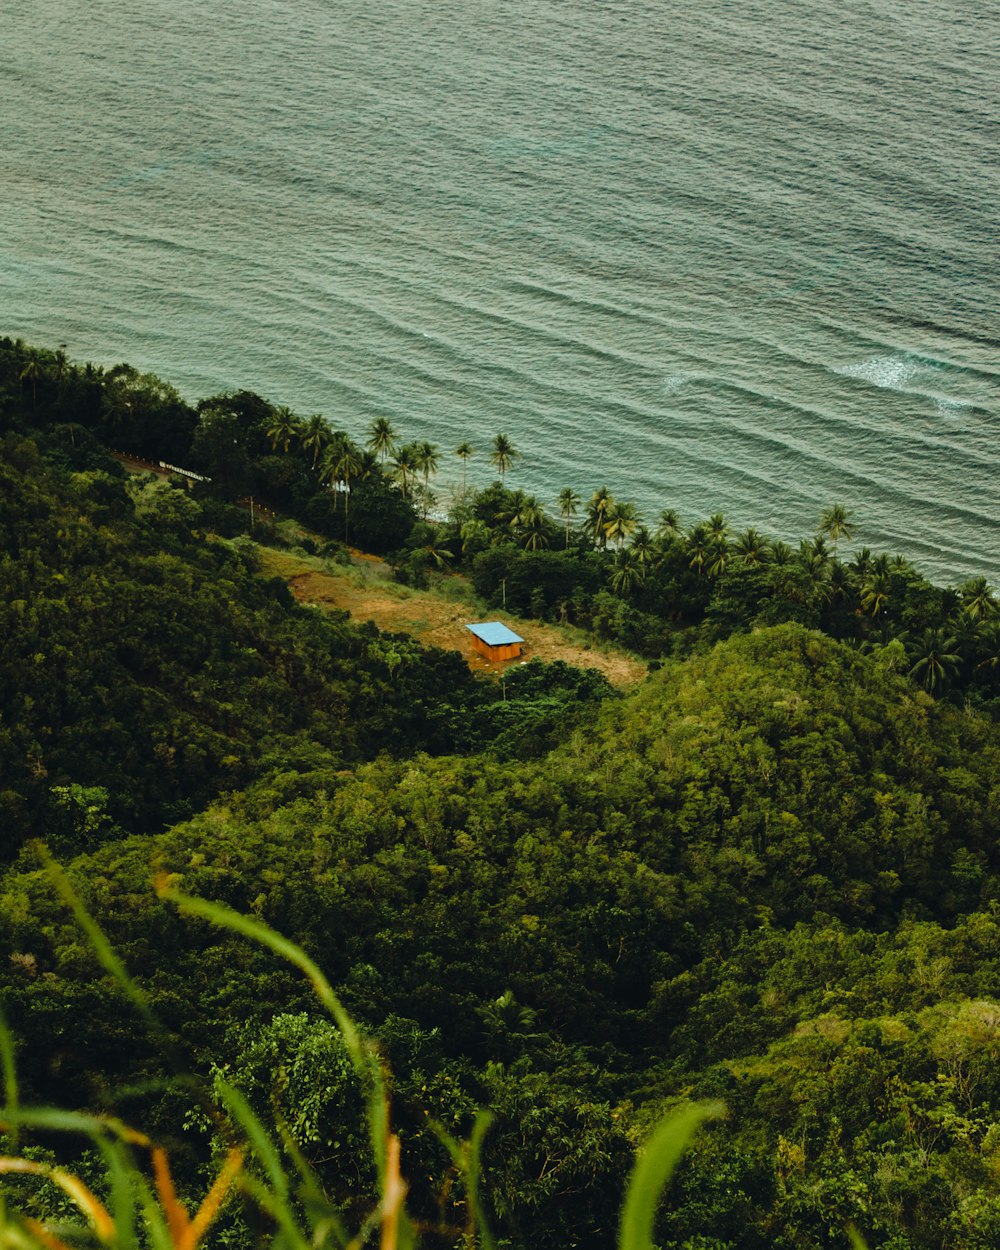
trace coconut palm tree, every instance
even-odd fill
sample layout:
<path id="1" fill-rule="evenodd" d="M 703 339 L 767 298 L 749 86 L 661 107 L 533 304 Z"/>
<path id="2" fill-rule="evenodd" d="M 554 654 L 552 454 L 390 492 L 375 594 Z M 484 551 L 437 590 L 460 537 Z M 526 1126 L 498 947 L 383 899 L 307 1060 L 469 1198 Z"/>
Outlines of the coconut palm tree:
<path id="1" fill-rule="evenodd" d="M 713 577 L 720 577 L 726 570 L 730 556 L 730 551 L 727 543 L 716 541 L 710 543 L 707 564 L 707 573 Z"/>
<path id="2" fill-rule="evenodd" d="M 318 460 L 324 449 L 332 442 L 332 436 L 330 428 L 322 416 L 317 413 L 307 419 L 300 433 L 300 444 L 306 452 L 312 451 L 312 465 L 315 469 Z"/>
<path id="3" fill-rule="evenodd" d="M 560 514 L 565 523 L 565 546 L 568 550 L 570 535 L 571 519 L 577 515 L 581 499 L 571 488 L 567 487 L 560 492 L 558 499 Z"/>
<path id="4" fill-rule="evenodd" d="M 429 481 L 431 474 L 437 472 L 438 462 L 438 449 L 428 441 L 413 444 L 416 470 L 423 475 L 423 482 L 420 492 L 422 499 L 424 520 L 428 517 L 429 511 L 435 501 L 430 490 Z"/>
<path id="5" fill-rule="evenodd" d="M 839 561 L 834 561 L 829 570 L 829 594 L 830 602 L 847 600 L 849 592 L 853 589 L 849 572 L 845 566 Z"/>
<path id="6" fill-rule="evenodd" d="M 379 457 L 379 461 L 384 464 L 389 455 L 395 451 L 397 442 L 397 433 L 388 418 L 376 418 L 369 427 L 369 437 L 366 447 Z"/>
<path id="7" fill-rule="evenodd" d="M 680 523 L 677 511 L 671 507 L 661 511 L 654 538 L 658 545 L 667 546 L 680 536 Z"/>
<path id="8" fill-rule="evenodd" d="M 821 512 L 818 532 L 820 536 L 828 537 L 833 543 L 833 554 L 836 556 L 838 542 L 840 538 L 850 539 L 853 532 L 853 525 L 850 519 L 850 515 L 842 505 L 836 504 Z"/>
<path id="9" fill-rule="evenodd" d="M 398 449 L 394 458 L 390 463 L 390 476 L 400 487 L 404 500 L 407 496 L 407 492 L 418 472 L 417 456 L 414 444 L 406 444 Z"/>
<path id="10" fill-rule="evenodd" d="M 854 558 L 848 566 L 852 574 L 857 578 L 863 581 L 868 574 L 870 570 L 872 558 L 870 549 L 864 546 L 860 551 L 856 552 Z"/>
<path id="11" fill-rule="evenodd" d="M 337 449 L 334 471 L 338 478 L 344 482 L 344 508 L 345 542 L 349 536 L 349 502 L 351 490 L 351 481 L 360 476 L 363 470 L 363 461 L 360 451 L 352 444 L 347 439 Z"/>
<path id="12" fill-rule="evenodd" d="M 860 603 L 863 610 L 867 612 L 874 618 L 880 615 L 888 600 L 891 587 L 889 572 L 871 571 L 865 579 L 861 588 Z"/>
<path id="13" fill-rule="evenodd" d="M 335 437 L 324 450 L 319 462 L 317 472 L 320 482 L 333 488 L 338 476 L 336 469 L 336 464 L 343 446 L 343 440 Z"/>
<path id="14" fill-rule="evenodd" d="M 429 563 L 431 563 L 440 571 L 447 568 L 447 561 L 454 558 L 453 553 L 447 548 L 432 541 L 424 546 L 422 549 L 426 554 Z"/>
<path id="15" fill-rule="evenodd" d="M 977 656 L 976 670 L 989 669 L 995 673 L 1000 671 L 1000 619 L 993 617 L 986 622 L 981 631 Z"/>
<path id="16" fill-rule="evenodd" d="M 686 538 L 686 553 L 689 558 L 689 567 L 697 569 L 699 578 L 706 563 L 710 559 L 713 549 L 713 544 L 706 525 L 702 523 L 693 527 L 689 532 Z"/>
<path id="17" fill-rule="evenodd" d="M 728 562 L 728 525 L 722 513 L 716 513 L 705 522 L 694 527 L 688 534 L 689 553 L 691 556 L 690 567 L 697 567 L 699 576 L 706 569 L 712 576 L 719 576 L 724 572 Z"/>
<path id="18" fill-rule="evenodd" d="M 830 564 L 832 557 L 822 536 L 818 536 L 813 539 L 803 539 L 800 544 L 799 557 L 804 567 L 813 570 L 825 570 Z"/>
<path id="19" fill-rule="evenodd" d="M 543 510 L 535 497 L 529 496 L 524 498 L 514 522 L 517 533 L 525 549 L 536 551 L 548 545 L 548 538 L 546 532 L 546 518 Z"/>
<path id="20" fill-rule="evenodd" d="M 454 454 L 463 461 L 463 472 L 462 487 L 464 492 L 466 488 L 467 463 L 469 458 L 474 454 L 474 449 L 467 441 L 463 441 L 455 450 Z"/>
<path id="21" fill-rule="evenodd" d="M 265 432 L 274 452 L 280 446 L 283 452 L 287 455 L 291 443 L 299 437 L 300 421 L 288 406 L 282 406 L 275 409 Z"/>
<path id="22" fill-rule="evenodd" d="M 633 535 L 629 550 L 635 560 L 645 573 L 646 568 L 654 562 L 657 556 L 657 550 L 653 539 L 647 527 L 640 525 Z"/>
<path id="23" fill-rule="evenodd" d="M 512 530 L 516 530 L 520 513 L 525 506 L 528 498 L 522 489 L 511 492 L 506 492 L 505 496 L 498 506 L 496 512 L 496 520 L 504 523 Z"/>
<path id="24" fill-rule="evenodd" d="M 766 563 L 771 556 L 771 545 L 769 540 L 752 528 L 749 528 L 734 541 L 734 552 L 744 566 L 749 567 Z"/>
<path id="25" fill-rule="evenodd" d="M 593 494 L 587 506 L 587 513 L 584 525 L 585 531 L 598 546 L 603 550 L 606 546 L 607 539 L 606 524 L 608 513 L 615 505 L 615 500 L 606 487 L 602 487 Z"/>
<path id="26" fill-rule="evenodd" d="M 993 596 L 992 590 L 985 577 L 977 577 L 965 583 L 960 589 L 963 611 L 974 621 L 979 621 L 993 616 L 997 609 L 997 603 Z"/>
<path id="27" fill-rule="evenodd" d="M 503 434 L 497 434 L 494 439 L 490 456 L 491 463 L 497 468 L 501 478 L 501 483 L 504 482 L 506 472 L 521 454 L 514 446 L 509 437 Z"/>
<path id="28" fill-rule="evenodd" d="M 794 553 L 791 547 L 785 542 L 778 540 L 771 545 L 770 558 L 772 564 L 779 565 L 786 565 L 790 563 L 794 557 Z"/>
<path id="29" fill-rule="evenodd" d="M 946 636 L 943 629 L 927 629 L 917 645 L 914 662 L 910 670 L 910 675 L 920 680 L 926 690 L 931 693 L 947 685 L 954 677 L 958 670 L 960 659 L 955 638 Z"/>
<path id="30" fill-rule="evenodd" d="M 38 379 L 42 377 L 44 372 L 40 362 L 36 356 L 31 356 L 20 371 L 19 378 L 20 382 L 30 381 L 32 390 L 32 411 L 35 412 L 37 399 L 36 388 Z"/>
<path id="31" fill-rule="evenodd" d="M 605 532 L 608 539 L 616 544 L 616 548 L 620 550 L 626 539 L 633 534 L 639 523 L 639 519 L 635 504 L 626 501 L 619 503 L 615 501 L 607 511 L 605 521 Z"/>
<path id="32" fill-rule="evenodd" d="M 460 530 L 460 536 L 462 543 L 462 554 L 467 555 L 486 548 L 490 544 L 491 532 L 489 527 L 483 520 L 473 517 L 463 523 Z"/>
<path id="33" fill-rule="evenodd" d="M 616 554 L 609 582 L 612 589 L 618 595 L 627 596 L 635 586 L 639 585 L 644 580 L 645 571 L 631 549 L 627 550 L 619 549 Z"/>
<path id="34" fill-rule="evenodd" d="M 438 447 L 427 441 L 415 445 L 415 452 L 418 471 L 424 475 L 424 490 L 429 492 L 429 479 L 431 475 L 436 473 L 439 465 Z"/>

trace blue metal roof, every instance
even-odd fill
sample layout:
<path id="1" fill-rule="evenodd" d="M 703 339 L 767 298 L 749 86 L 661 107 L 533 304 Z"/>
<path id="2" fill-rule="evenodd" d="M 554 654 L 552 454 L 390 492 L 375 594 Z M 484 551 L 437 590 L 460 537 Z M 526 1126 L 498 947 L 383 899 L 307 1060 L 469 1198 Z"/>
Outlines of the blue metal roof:
<path id="1" fill-rule="evenodd" d="M 522 638 L 499 621 L 469 624 L 465 627 L 489 646 L 497 646 L 525 642 Z"/>

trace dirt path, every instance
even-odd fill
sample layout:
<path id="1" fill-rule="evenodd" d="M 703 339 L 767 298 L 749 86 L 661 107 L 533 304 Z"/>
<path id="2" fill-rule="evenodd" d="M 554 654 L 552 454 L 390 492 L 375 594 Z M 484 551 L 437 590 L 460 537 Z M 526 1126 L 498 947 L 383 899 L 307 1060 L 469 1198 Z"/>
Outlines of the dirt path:
<path id="1" fill-rule="evenodd" d="M 423 592 L 394 583 L 383 561 L 355 552 L 352 564 L 341 573 L 318 567 L 321 562 L 269 549 L 261 549 L 265 572 L 285 578 L 298 602 L 347 611 L 357 622 L 371 621 L 383 631 L 409 633 L 424 645 L 459 651 L 474 671 L 498 672 L 518 661 L 491 663 L 474 651 L 466 624 L 484 618 L 478 614 L 465 581 L 460 576 L 444 577 L 435 588 Z M 642 680 L 647 670 L 642 663 L 622 651 L 592 649 L 588 642 L 575 640 L 572 630 L 494 612 L 486 619 L 500 619 L 526 640 L 522 659 L 562 660 L 579 668 L 599 668 L 616 687 L 632 686 Z"/>

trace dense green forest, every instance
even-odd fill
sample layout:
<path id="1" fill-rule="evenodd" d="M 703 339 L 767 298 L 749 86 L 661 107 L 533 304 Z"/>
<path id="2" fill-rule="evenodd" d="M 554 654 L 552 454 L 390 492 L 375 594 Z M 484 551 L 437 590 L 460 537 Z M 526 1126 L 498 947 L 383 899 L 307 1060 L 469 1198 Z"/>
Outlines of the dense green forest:
<path id="1" fill-rule="evenodd" d="M 312 955 L 384 1054 L 412 1208 L 429 1245 L 467 1245 L 468 1192 L 435 1126 L 466 1137 L 481 1106 L 494 1113 L 482 1150 L 482 1200 L 503 1245 L 523 1247 L 613 1246 L 623 1183 L 640 1142 L 664 1110 L 692 1099 L 721 1099 L 728 1114 L 701 1132 L 673 1184 L 656 1227 L 660 1250 L 833 1250 L 853 1221 L 874 1250 L 992 1250 L 1000 1241 L 1000 776 L 995 602 L 985 582 L 938 589 L 904 561 L 857 552 L 839 560 L 851 522 L 835 506 L 798 552 L 754 534 L 732 537 L 721 517 L 684 531 L 668 514 L 652 536 L 614 499 L 573 526 L 578 504 L 564 491 L 559 522 L 505 483 L 516 467 L 514 448 L 493 448 L 499 481 L 461 492 L 446 519 L 429 498 L 434 457 L 395 446 L 390 428 L 362 445 L 242 392 L 189 406 L 163 382 L 123 367 L 103 372 L 8 340 L 0 343 L 1 801 L 4 813 L 0 984 L 24 1101 L 119 1114 L 167 1146 L 182 1194 L 198 1195 L 215 1168 L 226 1081 L 293 1139 L 345 1211 L 362 1210 L 375 1185 L 358 1086 L 339 1033 L 274 953 L 176 911 L 154 880 L 260 918 Z M 261 577 L 257 543 L 294 541 L 238 502 L 251 494 L 309 529 L 293 538 L 335 560 L 345 537 L 388 555 L 401 579 L 421 582 L 439 566 L 465 569 L 482 597 L 627 642 L 652 662 L 645 683 L 621 696 L 595 674 L 535 663 L 512 670 L 505 688 L 471 674 L 460 658 L 296 605 L 283 583 Z M 152 1029 L 109 976 L 46 872 L 37 841 L 45 841 L 123 960 L 161 1026 Z M 124 473 L 107 446 L 190 468 L 211 480 L 188 487 Z M 218 1246 L 259 1244 L 269 1231 L 233 1206 L 209 1235 Z M 20 1179 L 11 1192 L 45 1218 L 59 1214 L 57 1197 Z M 44 1131 L 6 1148 L 66 1158 L 67 1141 Z M 69 1162 L 100 1191 L 99 1152 L 81 1147 Z"/>

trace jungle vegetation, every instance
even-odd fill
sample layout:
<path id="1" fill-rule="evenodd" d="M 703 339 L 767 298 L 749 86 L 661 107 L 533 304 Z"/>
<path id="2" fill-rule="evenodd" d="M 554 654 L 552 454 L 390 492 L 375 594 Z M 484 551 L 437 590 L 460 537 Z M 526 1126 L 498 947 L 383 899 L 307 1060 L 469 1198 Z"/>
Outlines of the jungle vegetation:
<path id="1" fill-rule="evenodd" d="M 503 481 L 462 493 L 445 519 L 428 499 L 435 458 L 400 444 L 389 423 L 335 449 L 322 429 L 244 393 L 190 407 L 157 379 L 81 366 L 9 341 L 0 345 L 2 601 L 0 993 L 14 1038 L 21 1101 L 121 1117 L 167 1149 L 178 1191 L 193 1207 L 217 1174 L 237 1116 L 232 1089 L 348 1215 L 368 1209 L 379 1182 L 346 1038 L 271 949 L 176 908 L 176 891 L 260 919 L 311 957 L 382 1056 L 413 1218 L 428 1246 L 476 1245 L 468 1177 L 446 1141 L 470 1138 L 482 1107 L 493 1116 L 478 1149 L 479 1199 L 501 1246 L 614 1246 L 623 1188 L 639 1143 L 664 1113 L 693 1101 L 725 1104 L 684 1158 L 655 1225 L 660 1250 L 823 1250 L 846 1246 L 849 1224 L 882 1250 L 990 1250 L 1000 1243 L 1000 758 L 994 598 L 986 583 L 936 588 L 904 561 L 845 551 L 851 519 L 835 506 L 797 552 L 752 532 L 734 538 L 720 516 L 686 531 L 667 513 L 653 535 L 605 491 L 586 504 L 564 491 L 557 519 L 505 484 L 517 471 L 516 448 L 504 447 Z M 405 579 L 432 576 L 436 558 L 467 571 L 481 594 L 620 638 L 652 661 L 648 680 L 622 697 L 593 675 L 536 663 L 513 671 L 503 695 L 452 656 L 297 606 L 283 584 L 260 577 L 255 543 L 281 538 L 236 501 L 251 493 L 311 526 L 321 551 L 369 533 Z M 3 1146 L 47 1163 L 59 1157 L 100 1193 L 104 1164 L 95 1145 L 36 1128 Z M 128 970 L 155 1029 L 89 945 L 46 863 L 52 854 Z M 273 1226 L 230 1204 L 207 1235 L 219 1247 L 280 1243 Z M 105 449 L 114 446 L 211 476 L 191 489 L 124 473 Z M 64 1195 L 21 1176 L 10 1191 L 40 1219 L 58 1220 Z M 464 470 L 477 462 L 471 443 L 455 453 Z"/>

